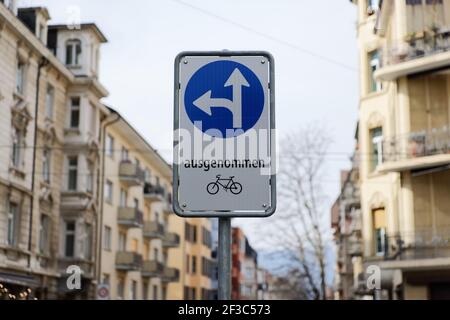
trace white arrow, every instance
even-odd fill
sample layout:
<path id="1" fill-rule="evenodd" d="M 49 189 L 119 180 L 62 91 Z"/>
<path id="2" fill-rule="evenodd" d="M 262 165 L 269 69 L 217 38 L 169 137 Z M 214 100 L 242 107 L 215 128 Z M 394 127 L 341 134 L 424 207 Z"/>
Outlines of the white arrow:
<path id="1" fill-rule="evenodd" d="M 226 87 L 232 86 L 233 96 L 233 100 L 226 99 L 222 98 L 211 98 L 211 89 L 192 103 L 210 116 L 212 115 L 211 107 L 224 107 L 228 109 L 232 112 L 233 116 L 233 128 L 242 128 L 242 86 L 250 87 L 250 85 L 242 74 L 236 67 L 224 85 Z"/>

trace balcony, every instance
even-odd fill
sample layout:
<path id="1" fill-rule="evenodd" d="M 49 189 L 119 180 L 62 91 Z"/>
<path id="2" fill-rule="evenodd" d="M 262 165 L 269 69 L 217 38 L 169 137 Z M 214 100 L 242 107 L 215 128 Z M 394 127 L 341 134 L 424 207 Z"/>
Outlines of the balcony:
<path id="1" fill-rule="evenodd" d="M 405 37 L 405 41 L 390 45 L 383 50 L 382 57 L 382 66 L 375 74 L 376 80 L 393 80 L 399 77 L 425 72 L 430 72 L 448 67 L 450 60 L 450 28 L 438 28 L 421 32 L 416 32 Z"/>
<path id="2" fill-rule="evenodd" d="M 136 186 L 141 185 L 144 181 L 144 179 L 145 175 L 143 170 L 139 168 L 139 166 L 134 163 L 127 161 L 122 161 L 119 166 L 119 177 L 121 182 L 130 187 L 132 186 Z"/>
<path id="3" fill-rule="evenodd" d="M 167 283 L 168 282 L 175 282 L 179 281 L 179 270 L 176 268 L 164 267 L 163 273 L 162 276 L 162 281 Z"/>
<path id="4" fill-rule="evenodd" d="M 178 234 L 174 233 L 166 233 L 163 238 L 162 245 L 163 247 L 168 248 L 175 248 L 179 246 L 180 242 L 180 238 Z"/>
<path id="5" fill-rule="evenodd" d="M 442 127 L 427 131 L 414 132 L 404 136 L 387 139 L 383 142 L 383 162 L 378 171 L 385 172 L 405 171 L 407 170 L 422 169 L 450 164 L 450 130 L 446 127 Z"/>
<path id="6" fill-rule="evenodd" d="M 137 209 L 136 208 L 126 207 L 119 207 L 118 210 L 118 224 L 125 227 L 130 228 L 138 228 L 142 227 L 143 223 L 143 213 Z"/>
<path id="7" fill-rule="evenodd" d="M 165 235 L 165 229 L 163 225 L 157 222 L 152 221 L 148 221 L 144 223 L 144 225 L 143 236 L 150 239 L 163 239 Z"/>
<path id="8" fill-rule="evenodd" d="M 140 254 L 133 252 L 124 251 L 120 251 L 116 253 L 116 269 L 118 270 L 129 271 L 133 271 L 140 270 L 142 266 L 142 257 Z"/>
<path id="9" fill-rule="evenodd" d="M 450 229 L 446 228 L 442 229 L 422 228 L 411 232 L 407 232 L 394 235 L 389 235 L 384 238 L 385 248 L 385 252 L 383 257 L 369 257 L 365 259 L 368 262 L 378 261 L 379 266 L 386 269 L 399 269 L 415 271 L 427 270 L 445 268 L 450 268 Z"/>
<path id="10" fill-rule="evenodd" d="M 154 185 L 149 183 L 145 183 L 144 188 L 144 198 L 148 203 L 152 203 L 158 201 L 164 201 L 164 197 L 165 191 L 164 193 L 164 188 L 158 185 Z"/>
<path id="11" fill-rule="evenodd" d="M 155 260 L 147 260 L 143 262 L 143 265 L 141 273 L 143 277 L 159 277 L 163 276 L 164 268 L 163 264 Z"/>

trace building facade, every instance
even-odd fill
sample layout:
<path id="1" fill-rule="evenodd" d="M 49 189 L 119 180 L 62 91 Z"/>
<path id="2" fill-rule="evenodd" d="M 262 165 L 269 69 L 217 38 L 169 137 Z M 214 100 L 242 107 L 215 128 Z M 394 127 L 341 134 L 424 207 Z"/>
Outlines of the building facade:
<path id="1" fill-rule="evenodd" d="M 0 283 L 12 298 L 65 299 L 105 299 L 97 294 L 99 286 L 108 289 L 106 299 L 206 299 L 210 297 L 211 251 L 211 227 L 208 219 L 181 219 L 172 212 L 171 168 L 134 128 L 118 113 L 100 101 L 109 94 L 99 81 L 100 47 L 107 40 L 96 24 L 64 25 L 47 25 L 50 17 L 45 7 L 17 8 L 15 0 L 0 1 L 0 108 L 1 147 L 4 152 L 0 152 Z M 80 275 L 80 287 L 70 285 L 70 275 Z"/>
<path id="2" fill-rule="evenodd" d="M 169 264 L 177 267 L 180 271 L 180 276 L 178 281 L 169 283 L 168 288 L 168 299 L 175 300 L 210 300 L 213 296 L 212 287 L 211 283 L 214 270 L 214 263 L 211 257 L 212 240 L 211 233 L 211 220 L 207 218 L 183 218 L 173 215 L 169 219 L 169 224 L 174 232 L 177 232 L 180 236 L 180 246 L 170 251 L 168 257 Z"/>
<path id="3" fill-rule="evenodd" d="M 100 283 L 109 287 L 109 298 L 113 299 L 152 300 L 167 299 L 167 283 L 179 281 L 180 269 L 168 265 L 168 251 L 180 245 L 180 235 L 169 230 L 169 216 L 174 214 L 172 210 L 171 177 L 172 173 L 171 168 L 134 128 L 117 112 L 110 108 L 110 113 L 104 125 L 104 170 L 102 176 L 103 198 L 101 223 L 102 227 L 98 230 L 101 241 L 101 251 L 98 263 L 100 271 Z"/>
<path id="4" fill-rule="evenodd" d="M 0 59 L 2 67 L 0 73 L 0 92 L 2 141 L 5 151 L 1 153 L 1 169 L 0 260 L 0 282 L 5 283 L 14 295 L 24 294 L 24 289 L 39 298 L 92 298 L 95 288 L 94 272 L 95 248 L 95 233 L 98 202 L 96 181 L 99 165 L 99 134 L 100 122 L 106 111 L 99 101 L 108 94 L 98 81 L 98 64 L 91 59 L 98 59 L 99 46 L 107 40 L 94 24 L 82 25 L 75 29 L 46 25 L 50 17 L 45 7 L 17 8 L 15 1 L 0 1 Z M 66 292 L 67 269 L 71 264 L 82 267 L 82 290 Z M 96 48 L 97 55 L 90 54 L 91 48 Z"/>
<path id="5" fill-rule="evenodd" d="M 259 280 L 261 280 L 261 273 L 258 278 L 258 270 L 261 272 L 263 271 L 258 269 L 257 256 L 257 253 L 250 244 L 242 229 L 233 226 L 232 231 L 232 285 L 231 298 L 237 300 L 256 300 L 258 297 L 258 289 L 262 289 L 264 287 L 259 285 Z"/>
<path id="6" fill-rule="evenodd" d="M 334 299 L 341 300 L 355 299 L 355 292 L 358 287 L 358 280 L 357 275 L 361 273 L 362 269 L 362 247 L 360 197 L 359 184 L 359 165 L 357 149 L 352 159 L 352 169 L 341 171 L 341 190 L 340 194 L 334 203 L 331 210 L 331 220 L 336 248 L 336 269 L 334 281 Z"/>
<path id="7" fill-rule="evenodd" d="M 379 1 L 355 0 L 358 10 L 358 41 L 360 56 L 360 88 L 359 123 L 361 199 L 364 270 L 375 267 L 381 270 L 381 287 L 371 291 L 376 299 L 431 299 L 448 298 L 450 290 L 450 249 L 449 245 L 450 215 L 450 154 L 450 145 L 450 0 L 403 0 Z"/>

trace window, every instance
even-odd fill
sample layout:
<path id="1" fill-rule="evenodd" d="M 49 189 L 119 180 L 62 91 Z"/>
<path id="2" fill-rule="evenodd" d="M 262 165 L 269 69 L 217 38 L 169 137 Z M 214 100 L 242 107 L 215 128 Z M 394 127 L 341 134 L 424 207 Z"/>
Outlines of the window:
<path id="1" fill-rule="evenodd" d="M 367 14 L 371 15 L 378 11 L 379 9 L 379 4 L 380 0 L 368 0 Z"/>
<path id="2" fill-rule="evenodd" d="M 128 195 L 126 190 L 122 188 L 121 187 L 120 194 L 120 207 L 126 207 L 127 205 L 127 199 Z"/>
<path id="3" fill-rule="evenodd" d="M 46 92 L 45 109 L 45 114 L 48 119 L 52 119 L 53 118 L 54 102 L 54 88 L 49 84 L 48 83 Z"/>
<path id="4" fill-rule="evenodd" d="M 146 240 L 143 244 L 143 258 L 144 260 L 148 260 L 149 256 L 149 252 L 150 248 L 149 244 Z"/>
<path id="5" fill-rule="evenodd" d="M 204 246 L 210 247 L 211 245 L 211 234 L 209 230 L 204 227 L 202 227 L 202 242 Z"/>
<path id="6" fill-rule="evenodd" d="M 91 260 L 92 256 L 92 225 L 88 224 L 86 224 L 85 227 L 84 242 L 83 240 L 84 248 L 83 252 L 85 260 L 86 259 Z"/>
<path id="7" fill-rule="evenodd" d="M 380 208 L 382 209 L 377 209 L 372 211 L 373 219 L 373 226 L 375 246 L 375 255 L 384 255 L 386 251 L 387 246 L 386 223 L 386 219 L 385 208 Z"/>
<path id="8" fill-rule="evenodd" d="M 370 171 L 374 171 L 378 165 L 382 164 L 383 160 L 383 137 L 382 130 L 381 126 L 376 128 L 370 130 L 371 145 L 372 143 L 371 150 L 371 158 Z"/>
<path id="9" fill-rule="evenodd" d="M 153 298 L 154 300 L 158 300 L 158 287 L 157 285 L 153 285 Z"/>
<path id="10" fill-rule="evenodd" d="M 111 227 L 107 226 L 105 226 L 104 229 L 104 241 L 103 246 L 105 250 L 110 251 L 111 249 L 111 239 L 112 234 Z"/>
<path id="11" fill-rule="evenodd" d="M 139 208 L 139 200 L 136 198 L 134 198 L 134 207 L 137 211 Z"/>
<path id="12" fill-rule="evenodd" d="M 154 248 L 153 251 L 153 259 L 156 261 L 160 260 L 158 259 L 159 257 L 159 250 L 156 248 Z"/>
<path id="13" fill-rule="evenodd" d="M 106 155 L 112 158 L 113 158 L 114 150 L 114 139 L 109 133 L 106 137 L 105 146 L 105 151 Z"/>
<path id="14" fill-rule="evenodd" d="M 107 180 L 105 184 L 105 200 L 110 203 L 114 202 L 113 201 L 113 183 L 109 180 Z"/>
<path id="15" fill-rule="evenodd" d="M 17 226 L 19 219 L 19 212 L 18 205 L 15 203 L 10 202 L 9 207 L 7 219 L 7 244 L 11 246 L 15 246 L 17 244 L 18 232 L 18 226 Z"/>
<path id="16" fill-rule="evenodd" d="M 117 287 L 117 298 L 120 299 L 124 299 L 124 289 L 125 285 L 124 280 L 123 278 L 118 278 Z"/>
<path id="17" fill-rule="evenodd" d="M 75 129 L 79 127 L 80 117 L 80 97 L 74 97 L 70 98 L 70 128 L 74 128 Z"/>
<path id="18" fill-rule="evenodd" d="M 190 271 L 189 264 L 190 266 L 190 258 L 188 254 L 186 256 L 186 273 L 189 273 Z"/>
<path id="19" fill-rule="evenodd" d="M 145 281 L 144 280 L 142 289 L 143 291 L 143 300 L 148 300 L 148 292 L 149 286 L 147 281 Z"/>
<path id="20" fill-rule="evenodd" d="M 68 190 L 74 191 L 77 190 L 78 167 L 78 160 L 77 156 L 73 156 L 68 158 Z"/>
<path id="21" fill-rule="evenodd" d="M 82 50 L 81 45 L 81 41 L 77 39 L 73 39 L 75 40 L 71 40 L 67 41 L 66 46 L 66 65 L 71 66 L 76 66 L 80 65 L 81 61 L 81 56 Z"/>
<path id="22" fill-rule="evenodd" d="M 73 221 L 66 221 L 65 224 L 65 240 L 64 253 L 65 257 L 74 257 L 75 251 L 75 239 L 76 223 Z"/>
<path id="23" fill-rule="evenodd" d="M 150 183 L 151 177 L 151 173 L 149 169 L 147 167 L 144 171 L 145 182 Z"/>
<path id="24" fill-rule="evenodd" d="M 42 177 L 44 182 L 49 183 L 50 183 L 51 162 L 51 152 L 49 149 L 45 149 L 43 150 L 42 169 Z"/>
<path id="25" fill-rule="evenodd" d="M 194 273 L 194 274 L 198 271 L 196 270 L 197 268 L 197 260 L 196 256 L 192 256 L 192 273 Z"/>
<path id="26" fill-rule="evenodd" d="M 197 228 L 194 224 L 194 226 L 192 226 L 192 240 L 195 244 L 197 241 Z"/>
<path id="27" fill-rule="evenodd" d="M 130 297 L 132 300 L 136 300 L 137 298 L 137 282 L 136 280 L 132 280 L 131 282 L 130 293 Z"/>
<path id="28" fill-rule="evenodd" d="M 119 243 L 118 248 L 119 246 L 119 251 L 123 251 L 122 252 L 126 251 L 126 234 L 122 232 L 120 232 L 119 235 Z"/>
<path id="29" fill-rule="evenodd" d="M 131 250 L 129 251 L 137 253 L 138 251 L 138 246 L 139 242 L 137 238 L 132 238 L 131 241 Z"/>
<path id="30" fill-rule="evenodd" d="M 48 216 L 44 214 L 41 214 L 40 220 L 39 233 L 39 250 L 41 254 L 47 254 L 49 251 L 49 246 L 50 224 L 50 220 Z"/>
<path id="31" fill-rule="evenodd" d="M 110 275 L 105 273 L 103 275 L 102 284 L 107 285 L 109 286 L 110 282 Z"/>
<path id="32" fill-rule="evenodd" d="M 87 180 L 87 184 L 86 188 L 87 192 L 92 193 L 94 188 L 94 165 L 90 160 L 87 165 L 88 169 Z"/>
<path id="33" fill-rule="evenodd" d="M 375 72 L 379 69 L 380 65 L 380 61 L 378 49 L 369 53 L 369 73 L 370 77 L 369 82 L 369 92 L 376 92 L 381 90 L 382 86 L 381 82 L 376 81 L 375 77 L 374 76 Z"/>
<path id="34" fill-rule="evenodd" d="M 121 152 L 121 160 L 124 161 L 128 161 L 129 157 L 129 153 L 128 149 L 127 149 L 124 147 L 122 147 Z"/>
<path id="35" fill-rule="evenodd" d="M 22 165 L 22 151 L 24 147 L 24 136 L 23 131 L 17 128 L 13 129 L 11 156 L 12 164 L 15 168 L 20 168 Z"/>
<path id="36" fill-rule="evenodd" d="M 25 64 L 19 61 L 17 65 L 16 74 L 16 92 L 20 94 L 24 94 L 25 74 Z"/>

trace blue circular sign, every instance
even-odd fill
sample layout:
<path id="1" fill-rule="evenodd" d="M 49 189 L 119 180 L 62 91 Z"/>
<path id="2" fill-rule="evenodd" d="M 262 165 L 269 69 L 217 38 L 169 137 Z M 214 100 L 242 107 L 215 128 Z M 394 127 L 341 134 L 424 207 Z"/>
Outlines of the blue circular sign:
<path id="1" fill-rule="evenodd" d="M 189 118 L 195 126 L 207 134 L 217 137 L 235 137 L 245 132 L 254 126 L 260 118 L 264 108 L 264 90 L 258 78 L 253 71 L 244 65 L 233 61 L 222 60 L 209 63 L 205 65 L 195 72 L 189 81 L 185 91 L 184 102 L 186 111 Z"/>

